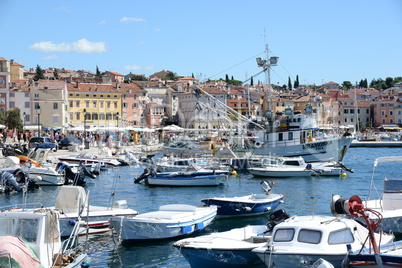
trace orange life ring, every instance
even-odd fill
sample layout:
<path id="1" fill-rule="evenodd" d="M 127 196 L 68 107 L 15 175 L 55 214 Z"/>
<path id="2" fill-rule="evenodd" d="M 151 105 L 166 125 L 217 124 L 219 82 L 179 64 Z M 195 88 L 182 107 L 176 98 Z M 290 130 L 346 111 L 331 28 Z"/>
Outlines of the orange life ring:
<path id="1" fill-rule="evenodd" d="M 40 167 L 40 164 L 36 161 L 27 157 L 28 156 L 20 155 L 18 156 L 17 156 L 20 160 L 20 164 L 22 165 L 29 160 L 30 160 L 31 163 L 38 167 Z"/>

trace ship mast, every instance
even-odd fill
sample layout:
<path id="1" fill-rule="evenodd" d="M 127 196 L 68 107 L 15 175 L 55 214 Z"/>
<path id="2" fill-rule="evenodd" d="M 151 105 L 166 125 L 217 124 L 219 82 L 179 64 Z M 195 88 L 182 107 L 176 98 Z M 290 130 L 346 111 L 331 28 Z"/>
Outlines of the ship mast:
<path id="1" fill-rule="evenodd" d="M 270 80 L 270 70 L 271 66 L 277 66 L 277 64 L 279 57 L 269 57 L 269 50 L 268 45 L 266 42 L 265 49 L 266 59 L 258 58 L 256 58 L 257 64 L 260 67 L 262 67 L 266 77 L 265 77 L 267 85 L 267 90 L 265 91 L 264 104 L 263 102 L 264 115 L 268 123 L 270 123 L 269 128 L 270 128 L 270 130 L 273 125 L 273 114 L 272 93 L 272 88 Z"/>

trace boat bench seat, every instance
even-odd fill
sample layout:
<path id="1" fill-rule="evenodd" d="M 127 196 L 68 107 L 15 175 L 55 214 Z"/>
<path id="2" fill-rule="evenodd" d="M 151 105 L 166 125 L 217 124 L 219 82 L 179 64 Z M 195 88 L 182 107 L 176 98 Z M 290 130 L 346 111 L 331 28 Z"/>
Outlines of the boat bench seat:
<path id="1" fill-rule="evenodd" d="M 162 211 L 178 211 L 191 212 L 195 212 L 197 209 L 197 207 L 191 205 L 181 204 L 170 204 L 166 205 L 163 205 L 159 207 L 159 210 Z"/>
<path id="2" fill-rule="evenodd" d="M 402 193 L 393 193 L 395 192 L 388 193 L 384 192 L 383 195 L 383 209 L 386 210 L 393 210 L 402 208 Z"/>
<path id="3" fill-rule="evenodd" d="M 252 199 L 267 199 L 267 195 L 265 194 L 253 194 L 251 198 Z"/>
<path id="4" fill-rule="evenodd" d="M 155 212 L 144 213 L 146 214 L 141 214 L 137 215 L 134 219 L 146 219 L 150 218 L 155 219 L 172 220 L 176 220 L 182 218 L 188 217 L 194 215 L 194 213 L 192 212 L 187 212 L 169 211 L 153 211 Z"/>

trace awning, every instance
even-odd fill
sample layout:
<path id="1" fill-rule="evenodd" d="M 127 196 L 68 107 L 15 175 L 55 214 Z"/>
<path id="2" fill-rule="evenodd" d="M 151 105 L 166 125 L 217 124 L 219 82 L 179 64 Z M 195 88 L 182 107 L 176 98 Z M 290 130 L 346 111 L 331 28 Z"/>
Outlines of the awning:
<path id="1" fill-rule="evenodd" d="M 38 125 L 26 125 L 25 127 L 24 125 L 24 130 L 38 130 Z"/>
<path id="2" fill-rule="evenodd" d="M 401 129 L 398 125 L 390 124 L 384 124 L 379 127 L 380 129 L 389 130 L 401 130 L 402 128 Z"/>

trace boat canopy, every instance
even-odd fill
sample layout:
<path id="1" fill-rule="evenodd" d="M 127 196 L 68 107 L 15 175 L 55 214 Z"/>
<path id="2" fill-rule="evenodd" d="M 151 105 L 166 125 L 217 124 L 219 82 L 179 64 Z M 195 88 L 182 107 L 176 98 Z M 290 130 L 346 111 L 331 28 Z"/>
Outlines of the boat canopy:
<path id="1" fill-rule="evenodd" d="M 402 156 L 388 156 L 384 157 L 381 157 L 377 158 L 374 162 L 374 167 L 375 167 L 379 164 L 377 163 L 388 162 L 397 162 L 402 161 Z"/>

